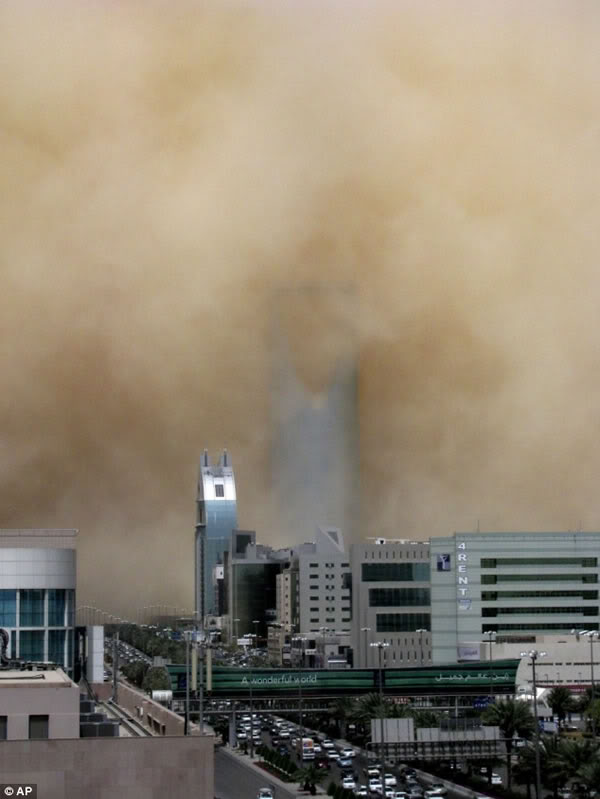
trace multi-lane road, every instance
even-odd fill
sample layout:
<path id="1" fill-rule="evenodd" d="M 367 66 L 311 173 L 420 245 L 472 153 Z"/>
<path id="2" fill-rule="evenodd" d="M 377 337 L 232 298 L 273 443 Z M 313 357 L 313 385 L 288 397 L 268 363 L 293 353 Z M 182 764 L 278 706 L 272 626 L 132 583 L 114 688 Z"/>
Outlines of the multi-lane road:
<path id="1" fill-rule="evenodd" d="M 273 785 L 267 773 L 262 775 L 240 759 L 222 747 L 215 752 L 215 796 L 219 799 L 255 799 L 259 788 Z M 287 789 L 275 785 L 274 799 L 294 799 L 298 795 L 294 789 Z"/>

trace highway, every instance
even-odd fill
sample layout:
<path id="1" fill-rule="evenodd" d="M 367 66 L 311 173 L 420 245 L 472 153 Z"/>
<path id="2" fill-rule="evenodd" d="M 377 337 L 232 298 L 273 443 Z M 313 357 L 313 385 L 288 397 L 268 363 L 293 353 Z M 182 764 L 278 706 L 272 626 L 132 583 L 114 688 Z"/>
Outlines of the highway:
<path id="1" fill-rule="evenodd" d="M 237 757 L 223 748 L 219 748 L 215 753 L 215 796 L 219 799 L 255 799 L 259 788 L 268 787 L 271 783 L 267 772 L 263 776 L 257 773 Z M 287 790 L 277 786 L 274 791 L 274 799 L 294 799 L 297 795 L 295 789 Z"/>

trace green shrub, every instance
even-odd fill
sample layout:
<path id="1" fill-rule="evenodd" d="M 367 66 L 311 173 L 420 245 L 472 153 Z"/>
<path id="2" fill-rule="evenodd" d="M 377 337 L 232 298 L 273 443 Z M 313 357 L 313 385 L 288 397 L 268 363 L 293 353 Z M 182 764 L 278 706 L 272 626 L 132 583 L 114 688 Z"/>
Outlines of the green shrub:
<path id="1" fill-rule="evenodd" d="M 327 794 L 330 796 L 334 796 L 337 785 L 332 781 L 331 781 L 327 789 Z"/>

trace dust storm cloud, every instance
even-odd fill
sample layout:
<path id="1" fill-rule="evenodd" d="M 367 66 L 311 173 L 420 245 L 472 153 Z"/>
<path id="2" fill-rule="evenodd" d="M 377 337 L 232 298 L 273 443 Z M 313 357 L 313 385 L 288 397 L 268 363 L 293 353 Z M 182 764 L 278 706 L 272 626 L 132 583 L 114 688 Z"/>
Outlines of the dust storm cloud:
<path id="1" fill-rule="evenodd" d="M 308 282 L 342 282 L 354 286 L 359 304 L 361 457 L 365 534 L 423 538 L 462 529 L 547 529 L 600 528 L 597 497 L 600 373 L 598 366 L 598 104 L 600 11 L 594 2 L 470 3 L 240 3 L 2 4 L 0 64 L 1 395 L 0 525 L 80 527 L 79 599 L 124 613 L 154 602 L 190 606 L 195 482 L 199 452 L 227 446 L 236 465 L 240 525 L 257 528 L 264 543 L 289 543 L 268 509 L 269 363 L 267 325 L 274 289 Z M 321 347 L 317 320 L 305 325 L 304 351 Z"/>

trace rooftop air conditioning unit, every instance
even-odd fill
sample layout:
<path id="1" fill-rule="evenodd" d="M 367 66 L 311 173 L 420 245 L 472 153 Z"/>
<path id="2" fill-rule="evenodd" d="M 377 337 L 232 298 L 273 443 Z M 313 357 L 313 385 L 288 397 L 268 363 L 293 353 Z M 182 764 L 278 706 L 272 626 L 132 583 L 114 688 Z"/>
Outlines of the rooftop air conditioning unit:
<path id="1" fill-rule="evenodd" d="M 375 540 L 375 544 L 378 545 L 385 545 L 386 543 L 386 539 L 384 538 L 376 538 Z"/>

